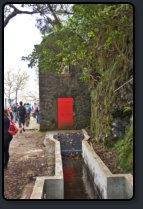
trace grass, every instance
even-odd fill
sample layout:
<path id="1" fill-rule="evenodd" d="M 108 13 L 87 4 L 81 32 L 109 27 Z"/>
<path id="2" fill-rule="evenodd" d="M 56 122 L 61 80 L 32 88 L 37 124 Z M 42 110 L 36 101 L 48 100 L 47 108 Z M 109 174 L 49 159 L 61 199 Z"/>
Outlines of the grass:
<path id="1" fill-rule="evenodd" d="M 19 195 L 21 196 L 22 195 L 24 191 L 24 187 L 19 190 Z"/>
<path id="2" fill-rule="evenodd" d="M 46 135 L 47 131 L 42 131 L 36 130 L 34 133 L 34 138 L 36 139 Z"/>
<path id="3" fill-rule="evenodd" d="M 126 133 L 124 138 L 120 138 L 116 144 L 114 146 L 115 150 L 116 148 L 118 152 L 117 155 L 117 165 L 119 165 L 124 171 L 129 172 L 133 172 L 133 122 L 128 129 Z"/>

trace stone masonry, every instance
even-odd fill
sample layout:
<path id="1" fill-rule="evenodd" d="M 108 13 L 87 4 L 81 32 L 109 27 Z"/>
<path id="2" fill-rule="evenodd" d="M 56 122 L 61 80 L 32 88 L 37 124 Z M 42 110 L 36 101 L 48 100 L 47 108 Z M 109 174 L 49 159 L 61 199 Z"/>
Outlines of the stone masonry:
<path id="1" fill-rule="evenodd" d="M 70 67 L 70 71 L 68 74 L 56 75 L 55 75 L 54 71 L 52 71 L 45 73 L 39 73 L 39 84 L 40 90 L 39 88 L 40 100 L 40 130 L 54 130 L 58 129 L 58 123 L 57 102 L 57 98 L 70 97 L 74 98 L 73 99 L 73 129 L 81 129 L 89 125 L 90 121 L 90 94 L 88 90 L 88 86 L 80 79 L 81 74 L 80 70 L 74 67 Z"/>

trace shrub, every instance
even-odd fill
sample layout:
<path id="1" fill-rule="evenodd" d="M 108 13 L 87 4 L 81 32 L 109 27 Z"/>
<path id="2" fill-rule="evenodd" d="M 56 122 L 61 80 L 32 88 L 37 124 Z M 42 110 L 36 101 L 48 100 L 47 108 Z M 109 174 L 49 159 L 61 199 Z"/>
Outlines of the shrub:
<path id="1" fill-rule="evenodd" d="M 124 171 L 128 172 L 132 172 L 133 168 L 133 123 L 132 123 L 129 128 L 125 135 L 125 137 L 121 139 L 121 137 L 115 145 L 115 149 L 116 148 L 118 152 L 117 157 L 117 165 L 119 165 Z"/>

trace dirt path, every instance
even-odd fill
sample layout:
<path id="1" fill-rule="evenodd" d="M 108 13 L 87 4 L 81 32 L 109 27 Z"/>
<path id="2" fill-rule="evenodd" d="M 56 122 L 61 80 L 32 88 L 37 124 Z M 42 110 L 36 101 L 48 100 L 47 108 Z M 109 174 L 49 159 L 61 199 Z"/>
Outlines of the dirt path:
<path id="1" fill-rule="evenodd" d="M 14 135 L 13 139 L 10 144 L 10 158 L 8 166 L 8 170 L 4 170 L 4 195 L 6 199 L 17 199 L 24 198 L 29 199 L 31 194 L 36 177 L 37 176 L 50 175 L 54 175 L 54 145 L 50 142 L 48 146 L 49 150 L 49 154 L 44 146 L 44 141 L 45 133 L 39 132 L 37 131 L 38 127 L 37 123 L 36 125 L 36 120 L 32 118 L 31 122 L 30 127 L 26 129 L 26 131 L 21 134 L 19 132 L 15 137 Z"/>

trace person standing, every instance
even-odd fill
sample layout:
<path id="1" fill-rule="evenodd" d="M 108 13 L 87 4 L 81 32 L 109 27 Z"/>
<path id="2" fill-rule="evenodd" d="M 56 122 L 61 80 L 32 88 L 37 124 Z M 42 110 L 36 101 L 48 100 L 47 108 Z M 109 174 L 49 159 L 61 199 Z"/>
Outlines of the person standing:
<path id="1" fill-rule="evenodd" d="M 25 107 L 21 104 L 23 104 L 21 100 L 20 105 L 18 108 L 18 112 L 19 122 L 20 133 L 22 133 L 22 130 L 25 131 L 24 127 L 25 123 L 26 111 Z"/>
<path id="2" fill-rule="evenodd" d="M 17 106 L 18 105 L 14 104 L 13 113 L 14 119 L 13 120 L 15 124 L 17 120 Z"/>
<path id="3" fill-rule="evenodd" d="M 39 105 L 36 109 L 36 113 L 37 119 L 36 117 L 37 120 L 36 121 L 39 125 L 40 121 L 39 123 Z"/>
<path id="4" fill-rule="evenodd" d="M 8 130 L 10 126 L 10 122 L 9 118 L 10 116 L 7 109 L 4 109 L 4 169 L 7 169 L 9 158 L 9 146 L 11 141 L 13 137 L 8 131 Z"/>
<path id="5" fill-rule="evenodd" d="M 31 115 L 32 108 L 30 103 L 29 105 L 30 117 Z"/>
<path id="6" fill-rule="evenodd" d="M 30 113 L 29 104 L 28 102 L 25 106 L 26 110 L 26 126 L 29 126 L 30 122 Z"/>
<path id="7" fill-rule="evenodd" d="M 19 106 L 17 102 L 16 104 L 17 110 L 16 121 L 18 121 L 18 108 Z"/>
<path id="8" fill-rule="evenodd" d="M 13 119 L 13 115 L 11 107 L 11 103 L 8 108 L 8 111 L 10 115 L 11 119 L 12 121 Z"/>
<path id="9" fill-rule="evenodd" d="M 14 111 L 14 105 L 15 104 L 11 105 L 12 114 Z"/>
<path id="10" fill-rule="evenodd" d="M 36 118 L 36 116 L 37 104 L 35 102 L 33 107 L 34 111 L 34 118 Z"/>

